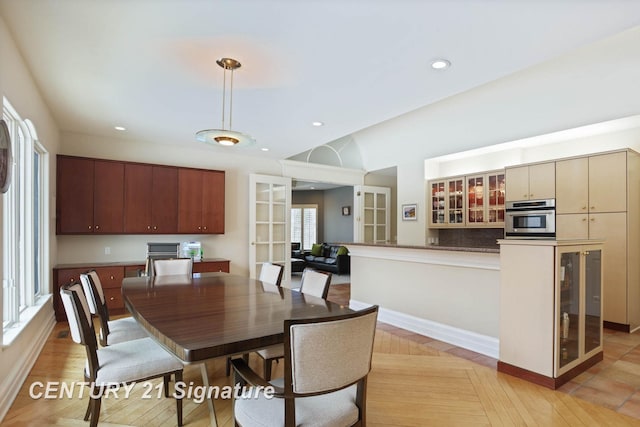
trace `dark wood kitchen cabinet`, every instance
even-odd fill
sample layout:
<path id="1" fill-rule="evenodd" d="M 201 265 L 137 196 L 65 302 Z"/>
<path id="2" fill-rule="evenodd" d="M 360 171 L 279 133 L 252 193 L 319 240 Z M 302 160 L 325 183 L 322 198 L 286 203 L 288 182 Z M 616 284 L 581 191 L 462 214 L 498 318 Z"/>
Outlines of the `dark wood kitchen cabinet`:
<path id="1" fill-rule="evenodd" d="M 181 168 L 178 173 L 178 233 L 210 234 L 224 234 L 225 176 L 223 171 L 217 171 Z"/>
<path id="2" fill-rule="evenodd" d="M 124 182 L 124 166 L 122 162 L 62 156 L 57 156 L 57 199 L 56 218 L 58 234 L 87 234 L 98 233 L 111 234 L 123 232 Z"/>
<path id="3" fill-rule="evenodd" d="M 178 212 L 178 167 L 128 163 L 125 166 L 124 213 L 124 232 L 134 234 L 177 234 Z"/>

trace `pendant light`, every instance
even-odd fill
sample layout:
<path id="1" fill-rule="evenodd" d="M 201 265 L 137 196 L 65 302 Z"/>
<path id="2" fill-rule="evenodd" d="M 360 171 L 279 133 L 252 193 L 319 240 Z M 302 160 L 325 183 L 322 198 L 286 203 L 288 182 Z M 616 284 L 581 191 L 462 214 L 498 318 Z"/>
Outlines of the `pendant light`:
<path id="1" fill-rule="evenodd" d="M 228 147 L 238 147 L 252 145 L 256 141 L 250 136 L 243 133 L 231 130 L 232 126 L 233 87 L 233 74 L 235 70 L 241 67 L 240 61 L 230 58 L 221 58 L 216 61 L 219 66 L 223 68 L 223 86 L 222 109 L 222 121 L 220 129 L 210 129 L 202 130 L 196 133 L 196 139 L 201 142 Z M 227 72 L 230 72 L 229 95 L 229 100 L 228 104 L 229 110 L 228 127 L 225 118 L 225 113 L 227 105 L 226 95 L 227 89 Z"/>

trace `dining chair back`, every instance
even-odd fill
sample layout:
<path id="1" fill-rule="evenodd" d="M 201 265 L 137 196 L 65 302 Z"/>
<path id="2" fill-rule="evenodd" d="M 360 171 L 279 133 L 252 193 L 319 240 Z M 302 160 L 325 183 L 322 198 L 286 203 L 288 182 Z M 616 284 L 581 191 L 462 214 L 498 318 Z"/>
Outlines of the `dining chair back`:
<path id="1" fill-rule="evenodd" d="M 330 272 L 321 271 L 309 268 L 305 268 L 302 275 L 300 286 L 300 292 L 326 299 L 328 294 L 332 275 Z"/>
<path id="2" fill-rule="evenodd" d="M 275 387 L 275 396 L 262 394 L 257 397 L 245 395 L 234 400 L 234 415 L 237 425 L 251 425 L 251 420 L 260 419 L 266 425 L 283 425 L 288 427 L 311 424 L 315 426 L 355 425 L 366 426 L 366 392 L 367 378 L 370 371 L 378 308 L 372 307 L 338 317 L 315 319 L 289 319 L 284 322 L 285 373 L 283 387 Z M 234 368 L 234 382 L 266 387 L 271 384 L 260 379 L 243 359 L 234 359 L 232 363 Z"/>
<path id="3" fill-rule="evenodd" d="M 260 281 L 280 286 L 281 284 L 284 269 L 282 265 L 274 264 L 266 262 L 262 264 L 259 277 Z"/>
<path id="4" fill-rule="evenodd" d="M 80 274 L 80 281 L 82 285 L 90 313 L 98 316 L 100 324 L 99 339 L 102 346 L 148 337 L 148 335 L 145 330 L 140 326 L 136 320 L 131 317 L 126 317 L 110 321 L 110 317 L 106 300 L 99 276 L 94 269 L 86 273 Z"/>
<path id="5" fill-rule="evenodd" d="M 309 268 L 305 268 L 301 279 L 300 292 L 312 296 L 324 299 L 327 297 L 331 279 L 331 272 L 320 271 Z M 271 379 L 273 362 L 284 357 L 284 349 L 282 344 L 275 344 L 256 351 L 256 353 L 263 361 L 263 378 L 267 381 Z"/>
<path id="6" fill-rule="evenodd" d="M 193 263 L 192 259 L 188 258 L 178 258 L 174 259 L 158 259 L 153 262 L 154 267 L 153 267 L 155 276 L 174 275 L 192 275 L 192 271 Z"/>
<path id="7" fill-rule="evenodd" d="M 95 331 L 88 302 L 83 291 L 82 285 L 78 283 L 64 285 L 60 290 L 60 295 L 69 323 L 72 341 L 85 346 L 87 357 L 87 362 L 84 366 L 84 382 L 91 389 L 89 395 L 89 404 L 84 417 L 85 421 L 90 420 L 90 427 L 97 426 L 99 417 L 102 396 L 107 388 L 163 377 L 165 396 L 169 395 L 168 383 L 172 374 L 176 383 L 182 381 L 183 364 L 149 337 L 116 344 L 98 349 Z M 176 396 L 176 404 L 178 425 L 182 426 L 182 401 L 180 396 Z"/>

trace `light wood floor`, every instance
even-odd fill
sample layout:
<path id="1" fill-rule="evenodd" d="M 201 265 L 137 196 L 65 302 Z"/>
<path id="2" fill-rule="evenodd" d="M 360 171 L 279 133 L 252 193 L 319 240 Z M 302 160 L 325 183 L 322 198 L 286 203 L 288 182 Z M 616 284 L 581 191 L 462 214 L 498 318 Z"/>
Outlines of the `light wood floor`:
<path id="1" fill-rule="evenodd" d="M 520 425 L 543 426 L 639 426 L 640 421 L 558 391 L 554 391 L 499 373 L 483 364 L 461 358 L 440 349 L 438 342 L 380 324 L 376 334 L 372 370 L 369 378 L 367 416 L 368 426 L 477 426 L 486 425 L 507 426 Z M 33 400 L 29 395 L 29 387 L 37 381 L 65 381 L 69 383 L 81 381 L 85 355 L 83 347 L 73 343 L 67 335 L 67 324 L 59 323 L 55 328 L 13 405 L 3 421 L 2 426 L 87 426 L 83 419 L 87 403 L 86 390 L 84 398 L 44 399 Z M 144 388 L 138 385 L 129 399 L 103 399 L 100 421 L 102 426 L 175 426 L 175 403 L 172 399 L 158 398 L 142 399 Z M 197 404 L 191 399 L 184 399 L 184 424 L 191 426 L 209 426 L 209 414 L 206 404 Z M 212 386 L 231 384 L 224 373 L 224 360 L 214 360 L 207 363 Z M 215 401 L 219 426 L 232 426 L 230 401 L 219 399 Z M 187 383 L 202 384 L 198 366 L 187 366 L 183 377 Z M 275 365 L 274 376 L 282 373 L 282 363 Z M 341 299 L 340 291 L 336 285 L 333 298 Z M 251 362 L 258 370 L 257 360 L 252 357 Z"/>

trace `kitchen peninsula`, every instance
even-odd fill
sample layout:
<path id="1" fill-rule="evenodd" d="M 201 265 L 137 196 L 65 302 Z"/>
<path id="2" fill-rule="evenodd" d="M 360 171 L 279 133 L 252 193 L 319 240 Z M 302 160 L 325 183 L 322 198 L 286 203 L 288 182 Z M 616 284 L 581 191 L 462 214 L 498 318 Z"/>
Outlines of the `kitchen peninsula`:
<path id="1" fill-rule="evenodd" d="M 498 358 L 499 345 L 500 281 L 500 263 L 499 248 L 459 247 L 431 245 L 425 246 L 409 246 L 390 244 L 373 244 L 352 243 L 347 244 L 351 257 L 351 307 L 360 308 L 370 304 L 380 305 L 379 317 L 381 321 L 493 357 Z"/>

